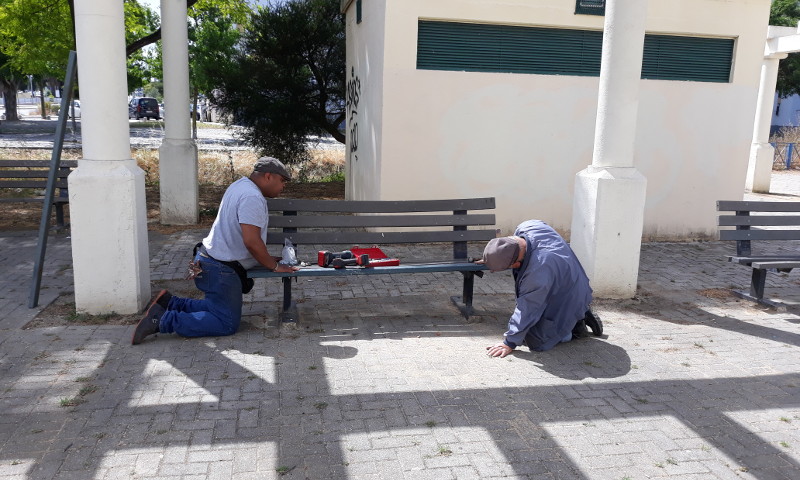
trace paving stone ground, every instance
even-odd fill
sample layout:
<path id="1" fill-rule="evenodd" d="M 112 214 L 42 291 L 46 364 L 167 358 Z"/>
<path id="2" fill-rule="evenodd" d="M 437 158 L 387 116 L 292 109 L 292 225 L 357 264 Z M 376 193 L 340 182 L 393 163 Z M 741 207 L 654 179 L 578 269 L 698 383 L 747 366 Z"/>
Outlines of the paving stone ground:
<path id="1" fill-rule="evenodd" d="M 0 233 L 0 479 L 485 479 L 796 479 L 800 477 L 800 282 L 797 273 L 769 275 L 768 293 L 791 303 L 786 312 L 769 311 L 732 297 L 729 289 L 749 286 L 749 270 L 725 262 L 734 245 L 719 242 L 643 244 L 638 295 L 630 300 L 597 300 L 594 308 L 605 322 L 606 336 L 569 342 L 543 354 L 521 350 L 504 360 L 486 357 L 483 348 L 500 339 L 513 305 L 513 283 L 508 271 L 476 280 L 476 316 L 466 322 L 448 300 L 461 291 L 459 274 L 317 279 L 296 284 L 301 319 L 294 328 L 275 322 L 281 295 L 279 282 L 261 279 L 247 297 L 243 330 L 231 337 L 188 339 L 163 334 L 138 346 L 130 346 L 132 327 L 103 325 L 21 329 L 41 308 L 26 307 L 36 233 Z M 152 238 L 150 249 L 153 280 L 176 279 L 182 275 L 189 247 L 206 232 L 188 232 Z M 73 287 L 68 236 L 51 236 L 49 241 L 42 293 L 42 306 Z M 786 195 L 752 196 L 764 199 L 796 199 L 789 176 L 777 180 Z M 800 244 L 787 242 L 767 248 L 797 250 Z"/>

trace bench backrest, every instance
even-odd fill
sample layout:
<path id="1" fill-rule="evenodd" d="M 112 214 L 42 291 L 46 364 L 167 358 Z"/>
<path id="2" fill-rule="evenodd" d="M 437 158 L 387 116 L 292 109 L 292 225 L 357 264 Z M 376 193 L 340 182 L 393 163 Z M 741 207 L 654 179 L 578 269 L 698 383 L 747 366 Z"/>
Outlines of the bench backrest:
<path id="1" fill-rule="evenodd" d="M 50 165 L 50 160 L 0 160 L 0 188 L 46 188 Z M 67 187 L 67 178 L 70 173 L 77 165 L 77 161 L 73 160 L 62 160 L 57 174 L 56 183 L 56 187 L 61 189 L 60 195 L 65 195 Z"/>
<path id="2" fill-rule="evenodd" d="M 334 200 L 280 199 L 268 200 L 270 212 L 268 243 L 282 245 L 286 237 L 295 245 L 306 244 L 364 246 L 405 243 L 452 242 L 454 247 L 453 259 L 467 258 L 467 241 L 488 241 L 496 236 L 494 213 L 467 213 L 472 210 L 487 210 L 495 208 L 495 198 L 464 199 L 407 201 L 356 201 Z M 469 227 L 487 227 L 491 228 L 468 229 Z"/>
<path id="3" fill-rule="evenodd" d="M 735 240 L 737 244 L 737 256 L 748 256 L 752 254 L 750 240 L 800 240 L 800 202 L 771 202 L 749 201 L 717 201 L 717 208 L 718 212 L 735 212 L 731 214 L 720 214 L 718 218 L 718 226 L 723 227 L 735 227 L 735 229 L 719 229 L 719 240 Z"/>

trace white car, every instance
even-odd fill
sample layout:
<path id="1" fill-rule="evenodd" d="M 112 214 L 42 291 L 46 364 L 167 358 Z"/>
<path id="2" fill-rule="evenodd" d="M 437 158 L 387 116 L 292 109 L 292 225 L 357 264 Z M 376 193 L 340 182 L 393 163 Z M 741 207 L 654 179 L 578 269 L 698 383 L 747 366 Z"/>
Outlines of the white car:
<path id="1" fill-rule="evenodd" d="M 77 118 L 81 118 L 80 101 L 81 100 L 73 100 L 73 107 L 71 108 L 68 107 L 68 118 L 73 118 L 73 108 L 74 110 L 74 117 Z"/>

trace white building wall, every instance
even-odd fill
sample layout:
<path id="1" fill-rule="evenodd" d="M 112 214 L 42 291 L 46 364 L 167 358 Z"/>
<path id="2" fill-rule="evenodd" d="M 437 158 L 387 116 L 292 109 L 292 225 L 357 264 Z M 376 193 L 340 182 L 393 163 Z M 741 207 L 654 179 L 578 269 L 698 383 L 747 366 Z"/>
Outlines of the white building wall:
<path id="1" fill-rule="evenodd" d="M 346 97 L 347 114 L 346 125 L 347 135 L 346 158 L 346 198 L 353 200 L 380 199 L 380 184 L 375 179 L 380 178 L 382 157 L 379 153 L 383 138 L 384 46 L 384 30 L 386 15 L 385 2 L 368 1 L 363 3 L 362 22 L 357 25 L 355 7 L 350 8 L 346 16 L 347 54 L 347 88 Z"/>
<path id="2" fill-rule="evenodd" d="M 359 145 L 375 144 L 376 166 L 349 164 L 352 181 L 348 188 L 350 198 L 389 199 L 415 199 L 496 196 L 498 227 L 508 234 L 520 221 L 539 217 L 564 232 L 570 228 L 575 174 L 591 163 L 599 78 L 595 77 L 560 76 L 416 70 L 417 23 L 420 19 L 602 30 L 603 17 L 574 14 L 575 0 L 504 0 L 371 0 L 363 2 L 363 24 L 354 27 L 355 1 L 348 8 L 348 72 L 354 61 L 361 70 L 380 68 L 384 71 L 361 82 L 362 91 L 382 90 L 369 100 L 376 103 L 366 126 L 360 120 L 359 130 L 375 138 L 359 138 Z M 649 182 L 645 213 L 645 237 L 666 238 L 715 234 L 715 200 L 741 198 L 745 178 L 769 11 L 769 0 L 650 0 L 646 32 L 737 38 L 731 84 L 642 80 L 635 165 Z M 379 22 L 367 16 L 385 6 Z M 351 50 L 368 49 L 351 58 Z M 377 56 L 381 44 L 385 55 Z M 352 28 L 360 31 L 351 37 Z"/>
<path id="3" fill-rule="evenodd" d="M 779 98 L 776 92 L 772 113 L 771 128 L 772 133 L 783 127 L 796 127 L 800 126 L 800 95 L 791 95 L 785 98 Z"/>

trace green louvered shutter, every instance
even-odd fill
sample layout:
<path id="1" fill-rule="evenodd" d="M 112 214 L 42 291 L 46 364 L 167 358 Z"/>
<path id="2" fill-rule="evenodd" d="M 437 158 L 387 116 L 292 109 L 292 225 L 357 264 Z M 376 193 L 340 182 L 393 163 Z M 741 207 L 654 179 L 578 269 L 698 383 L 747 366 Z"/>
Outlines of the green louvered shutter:
<path id="1" fill-rule="evenodd" d="M 561 29 L 429 21 L 419 20 L 417 69 L 562 75 L 599 76 L 602 43 L 602 32 L 585 30 Z"/>
<path id="2" fill-rule="evenodd" d="M 434 21 L 420 20 L 418 24 L 417 69 L 434 70 L 582 76 L 599 76 L 602 50 L 602 31 Z M 684 36 L 647 34 L 645 38 L 641 78 L 652 79 L 727 83 L 730 79 L 734 45 L 734 39 L 705 38 Z"/>
<path id="3" fill-rule="evenodd" d="M 576 0 L 575 14 L 600 15 L 605 15 L 605 0 Z"/>
<path id="4" fill-rule="evenodd" d="M 644 46 L 644 51 L 642 71 L 642 78 L 652 79 L 726 83 L 730 81 L 734 44 L 734 39 L 707 38 L 664 35 L 646 35 Z"/>

